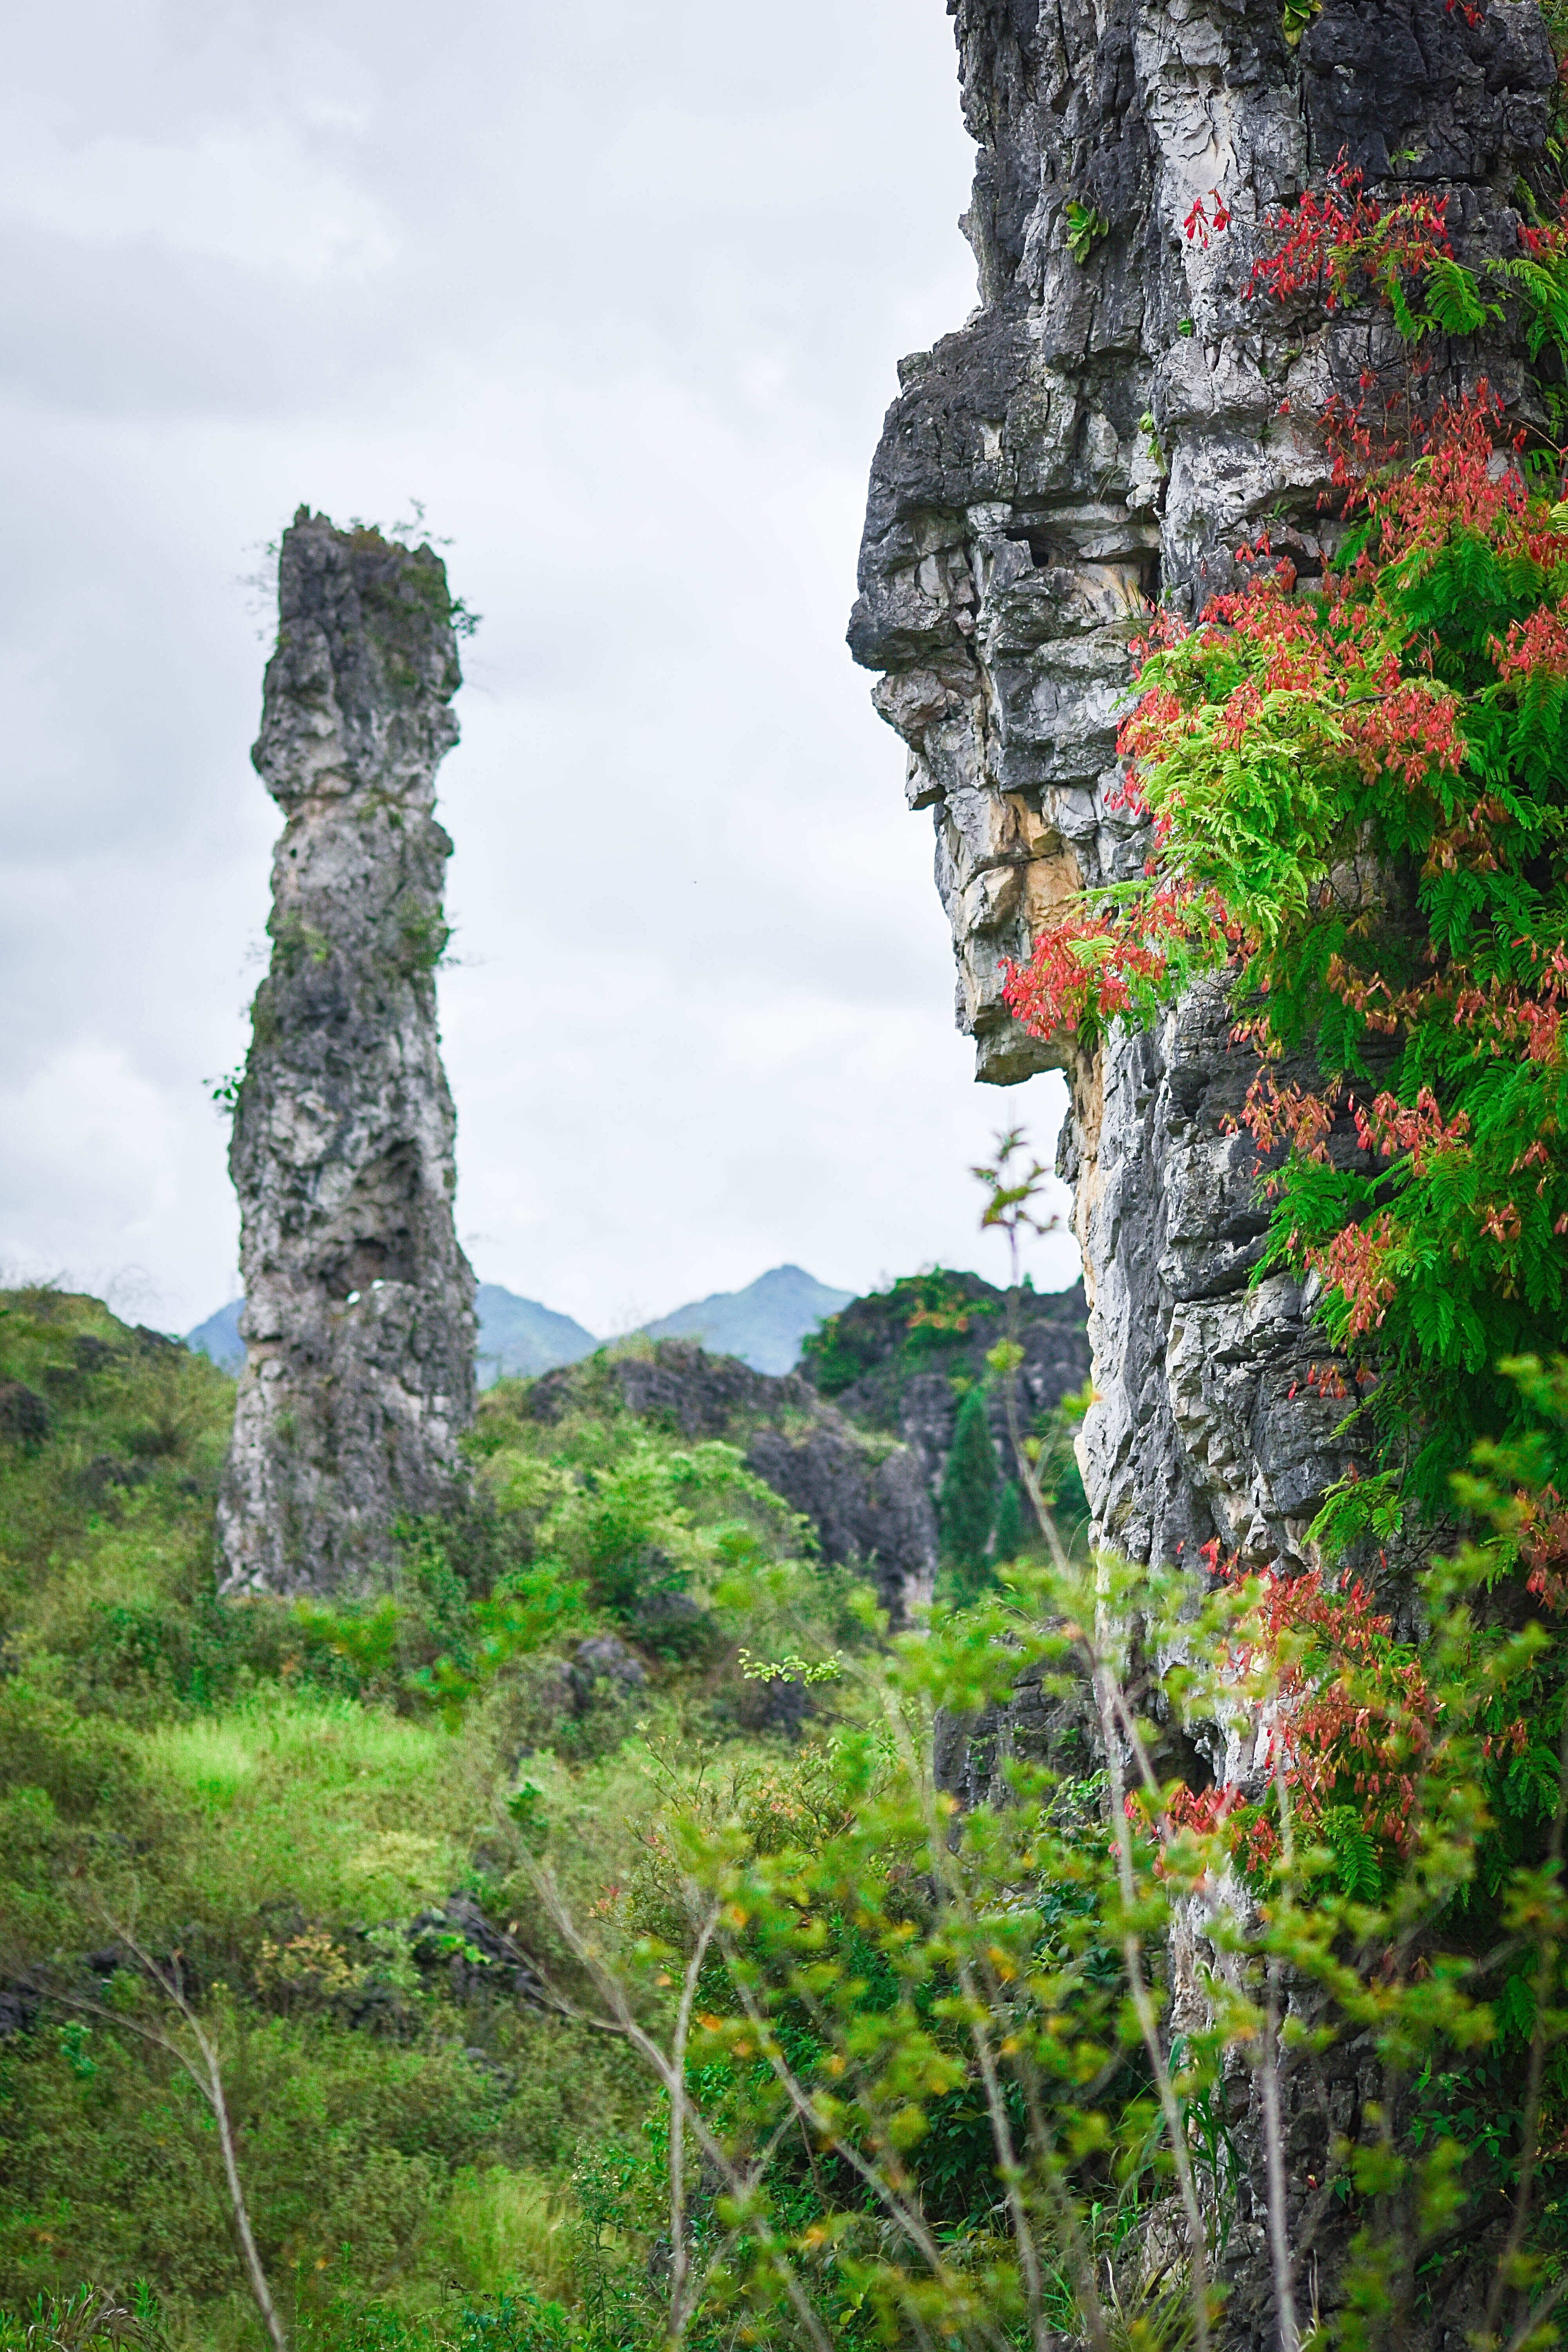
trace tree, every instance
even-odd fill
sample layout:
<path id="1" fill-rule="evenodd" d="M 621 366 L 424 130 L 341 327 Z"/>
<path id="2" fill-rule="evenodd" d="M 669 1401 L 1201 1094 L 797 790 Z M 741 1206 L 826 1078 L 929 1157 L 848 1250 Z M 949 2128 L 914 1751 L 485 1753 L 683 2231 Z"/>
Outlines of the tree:
<path id="1" fill-rule="evenodd" d="M 218 2140 L 231 2210 L 252 2296 L 274 2352 L 289 2352 L 289 2343 L 256 2242 L 243 2186 L 216 2041 L 206 2030 L 186 1993 L 179 1952 L 162 1963 L 149 1956 L 126 1927 L 99 1905 L 100 1915 L 115 1939 L 135 1963 L 135 1972 L 125 1971 L 128 1979 L 138 1974 L 177 2013 L 184 2033 L 152 2014 L 138 2013 L 131 2003 L 112 2007 L 67 1992 L 61 1996 L 66 2006 L 104 2018 L 166 2053 L 184 2071 L 211 2114 Z"/>
<path id="2" fill-rule="evenodd" d="M 957 1571 L 963 1597 L 971 1597 L 985 1580 L 988 1546 L 994 1515 L 997 1466 L 984 1387 L 978 1384 L 968 1391 L 961 1405 L 941 1489 L 940 1511 L 942 1549 L 949 1564 Z"/>
<path id="3" fill-rule="evenodd" d="M 713 2352 L 748 2337 L 788 2352 L 867 2352 L 888 2342 L 958 2352 L 1108 2352 L 1169 2344 L 1217 2352 L 1255 2329 L 1236 2290 L 1235 2231 L 1245 2215 L 1272 2276 L 1271 2351 L 1405 2352 L 1455 2332 L 1448 2312 L 1474 2315 L 1473 2352 L 1549 2352 L 1568 2293 L 1560 2219 L 1568 2115 L 1568 1905 L 1561 1883 L 1568 1805 L 1568 1575 L 1560 1497 L 1568 1488 L 1568 1361 L 1514 1368 L 1543 1425 L 1534 1448 L 1478 1447 L 1461 1495 L 1484 1538 L 1424 1571 L 1411 1641 L 1357 1581 L 1130 1564 L 1105 1551 L 1074 1565 L 1041 1510 L 1050 1564 L 1019 1564 L 972 1611 L 900 1635 L 858 1670 L 872 1708 L 824 1749 L 716 1780 L 705 1758 L 670 1764 L 668 1809 L 626 1907 L 578 1922 L 542 1857 L 519 1855 L 564 1953 L 561 2006 L 629 2046 L 662 2092 L 643 2190 L 606 2208 L 637 2314 L 612 2340 L 649 2352 Z M 942 1788 L 938 1727 L 1006 1707 L 1021 1675 L 1051 1702 L 1098 1718 L 1097 1769 L 1076 1778 L 1018 1740 L 993 1792 L 965 1809 Z M 1265 1773 L 1204 1790 L 1158 1774 L 1148 1726 L 1250 1720 L 1270 1726 Z M 1177 1916 L 1200 1924 L 1205 2016 L 1173 2033 L 1165 1950 Z M 1326 2131 L 1318 2069 L 1330 2052 L 1356 2065 L 1373 2095 Z M 1487 1623 L 1487 1599 L 1530 1558 L 1536 1622 Z M 1244 2133 L 1203 2123 L 1251 2074 Z"/>
<path id="4" fill-rule="evenodd" d="M 999 1563 L 1031 1555 L 1038 1549 L 1038 1538 L 1026 1525 L 1016 1483 L 1010 1480 L 1004 1484 L 996 1510 L 994 1548 L 995 1559 Z"/>

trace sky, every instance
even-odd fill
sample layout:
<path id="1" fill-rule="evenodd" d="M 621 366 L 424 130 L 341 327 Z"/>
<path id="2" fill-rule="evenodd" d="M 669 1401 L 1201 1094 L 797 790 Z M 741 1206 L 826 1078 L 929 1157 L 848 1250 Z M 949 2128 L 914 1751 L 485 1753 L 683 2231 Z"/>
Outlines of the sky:
<path id="1" fill-rule="evenodd" d="M 393 525 L 423 509 L 480 629 L 464 648 L 463 740 L 440 772 L 456 961 L 439 982 L 445 1056 L 458 1109 L 458 1229 L 479 1274 L 612 1333 L 787 1261 L 855 1291 L 932 1262 L 1005 1274 L 969 1171 L 999 1127 L 1023 1121 L 1047 1159 L 1065 1099 L 1055 1075 L 1004 1093 L 973 1086 L 972 1046 L 953 1030 L 951 945 L 932 884 L 931 821 L 904 810 L 901 753 L 843 646 L 868 466 L 900 355 L 962 324 L 975 302 L 973 262 L 956 226 L 972 171 L 942 0 L 463 1 L 445 11 L 388 0 L 82 0 L 12 21 L 0 110 L 0 459 L 9 559 L 0 572 L 0 696 L 10 748 L 0 778 L 0 1271 L 90 1287 L 138 1319 L 180 1330 L 235 1294 L 237 1221 L 212 1086 L 241 1060 L 263 956 L 275 810 L 248 763 L 270 631 L 267 547 L 298 504 Z M 1043 1287 L 1072 1279 L 1077 1256 L 1061 1236 L 1037 1244 L 1030 1269 Z"/>

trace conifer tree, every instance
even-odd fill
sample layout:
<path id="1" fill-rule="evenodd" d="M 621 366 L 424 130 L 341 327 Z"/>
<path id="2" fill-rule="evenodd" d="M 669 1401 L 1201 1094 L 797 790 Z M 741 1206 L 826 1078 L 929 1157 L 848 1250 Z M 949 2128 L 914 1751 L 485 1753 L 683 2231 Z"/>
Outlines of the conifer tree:
<path id="1" fill-rule="evenodd" d="M 965 1596 L 978 1590 L 986 1574 L 988 1545 L 994 1514 L 997 1469 L 995 1452 L 990 1431 L 984 1388 L 978 1384 L 968 1391 L 961 1405 L 941 1489 L 939 1507 L 943 1554 Z"/>
<path id="2" fill-rule="evenodd" d="M 1003 1486 L 996 1510 L 993 1556 L 998 1563 L 1029 1556 L 1035 1548 L 1031 1540 L 1031 1528 L 1026 1525 L 1017 1482 L 1009 1479 Z"/>

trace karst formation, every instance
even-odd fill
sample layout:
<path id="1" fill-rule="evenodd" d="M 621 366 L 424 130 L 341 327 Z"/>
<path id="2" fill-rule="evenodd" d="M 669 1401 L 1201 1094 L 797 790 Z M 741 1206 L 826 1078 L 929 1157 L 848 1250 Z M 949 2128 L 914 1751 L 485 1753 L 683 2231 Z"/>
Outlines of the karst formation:
<path id="1" fill-rule="evenodd" d="M 973 1036 L 981 1080 L 1010 1087 L 1053 1065 L 1067 1071 L 1071 1102 L 1058 1164 L 1074 1185 L 1096 1392 L 1078 1449 L 1098 1535 L 1128 1559 L 1196 1568 L 1201 1550 L 1292 1572 L 1314 1560 L 1309 1529 L 1328 1488 L 1360 1454 L 1359 1431 L 1304 1285 L 1283 1272 L 1252 1282 L 1268 1216 L 1253 1139 L 1236 1122 L 1257 1066 L 1218 977 L 1195 984 L 1151 1030 L 1113 1024 L 1090 1051 L 1069 1033 L 1041 1042 L 1014 1023 L 1002 996 L 1006 961 L 1025 962 L 1044 918 L 1078 889 L 1142 875 L 1155 848 L 1147 822 L 1127 807 L 1116 740 L 1137 636 L 1160 602 L 1191 621 L 1213 593 L 1243 585 L 1260 533 L 1311 584 L 1336 542 L 1331 467 L 1320 422 L 1330 399 L 1383 401 L 1408 381 L 1408 359 L 1385 312 L 1248 299 L 1270 219 L 1340 165 L 1388 201 L 1413 187 L 1445 200 L 1456 255 L 1473 270 L 1518 252 L 1526 174 L 1542 162 L 1557 68 L 1535 0 L 1331 0 L 1284 23 L 1278 0 L 1168 0 L 1046 8 L 1007 0 L 953 0 L 964 118 L 979 152 L 966 231 L 978 262 L 980 306 L 962 329 L 906 361 L 873 467 L 850 647 L 880 677 L 873 698 L 907 744 L 910 807 L 934 814 L 937 886 L 953 933 L 959 1025 Z M 1329 2138 L 1375 2110 L 1384 2087 L 1367 2047 L 1352 2042 L 1295 2073 L 1285 2095 L 1286 2200 L 1301 2294 L 1333 2296 L 1351 2225 L 1310 2206 Z M 1279 2340 L 1256 2088 L 1237 2078 L 1233 2122 L 1245 2179 L 1226 2260 L 1226 2344 L 1259 2347 Z M 937 1770 L 964 1804 L 1003 1796 L 1008 1755 L 1050 1754 L 1058 1717 L 1027 1675 L 1006 1706 L 942 1724 Z M 1430 392 L 1465 393 L 1485 378 L 1516 419 L 1542 416 L 1512 315 L 1500 305 L 1479 335 L 1428 338 L 1421 354 Z M 1203 2027 L 1214 1948 L 1182 1913 L 1166 1958 L 1173 2033 Z M 1460 2342 L 1480 2309 L 1463 2248 L 1432 2270 L 1426 2342 Z M 1411 1557 L 1393 1543 L 1369 1571 L 1395 1612 L 1409 1605 Z M 1209 1753 L 1165 1758 L 1196 1784 L 1242 1769 L 1217 1730 Z M 1354 1154 L 1348 1121 L 1331 1147 Z"/>
<path id="2" fill-rule="evenodd" d="M 1352 1458 L 1301 1287 L 1284 1275 L 1247 1286 L 1266 1220 L 1250 1139 L 1229 1130 L 1252 1072 L 1217 982 L 1195 988 L 1153 1034 L 1116 1034 L 1092 1056 L 1026 1036 L 1002 1003 L 1004 960 L 1026 958 L 1034 923 L 1078 887 L 1139 873 L 1151 847 L 1146 825 L 1118 807 L 1117 729 L 1133 637 L 1161 596 L 1187 614 L 1240 578 L 1234 550 L 1264 530 L 1308 580 L 1321 568 L 1329 461 L 1315 421 L 1330 392 L 1400 379 L 1401 352 L 1387 317 L 1300 318 L 1247 297 L 1262 217 L 1344 158 L 1373 187 L 1414 186 L 1445 195 L 1457 253 L 1472 264 L 1517 250 L 1518 177 L 1542 156 L 1556 68 L 1535 1 L 1329 0 L 1292 47 L 1276 0 L 1038 7 L 1005 0 L 953 0 L 964 118 L 979 152 L 965 229 L 978 262 L 980 306 L 963 329 L 904 362 L 872 472 L 850 648 L 881 677 L 873 698 L 907 744 L 910 807 L 934 813 L 937 885 L 953 932 L 959 1024 L 975 1038 L 979 1078 L 1008 1087 L 1053 1064 L 1068 1069 L 1073 1103 L 1061 1150 L 1085 1263 L 1097 1395 L 1080 1444 L 1086 1487 L 1102 1533 L 1135 1559 L 1192 1559 L 1211 1539 L 1251 1565 L 1298 1559 L 1322 1492 Z M 1459 344 L 1432 338 L 1433 383 L 1468 385 L 1482 374 L 1513 404 L 1531 398 L 1519 352 L 1498 330 Z"/>
<path id="3" fill-rule="evenodd" d="M 455 1490 L 455 1443 L 474 1407 L 474 1280 L 453 1226 L 455 1113 L 440 1059 L 434 975 L 447 940 L 441 894 L 450 840 L 432 814 L 437 766 L 458 735 L 451 703 L 461 679 L 445 568 L 437 555 L 301 509 L 280 542 L 279 643 L 266 671 L 262 723 L 252 761 L 286 818 L 274 857 L 270 966 L 253 1003 L 253 1035 L 235 1111 L 229 1166 L 241 1205 L 246 1360 L 219 1512 L 229 1590 L 283 1592 L 342 1588 L 389 1557 L 396 1520 L 449 1504 Z"/>

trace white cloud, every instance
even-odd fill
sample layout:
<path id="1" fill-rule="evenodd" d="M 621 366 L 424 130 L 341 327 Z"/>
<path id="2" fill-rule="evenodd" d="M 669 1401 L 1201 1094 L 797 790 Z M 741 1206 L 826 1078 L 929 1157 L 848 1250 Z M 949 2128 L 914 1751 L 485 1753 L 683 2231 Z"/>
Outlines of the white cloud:
<path id="1" fill-rule="evenodd" d="M 15 118 L 0 133 L 0 216 L 84 245 L 113 247 L 147 239 L 171 251 L 283 274 L 314 286 L 333 275 L 385 269 L 396 257 L 396 242 L 381 207 L 367 192 L 312 153 L 299 130 L 285 121 L 213 121 L 182 142 L 157 142 L 123 135 L 101 135 L 77 144 Z M 327 108 L 328 121 L 335 131 L 357 126 L 358 110 Z M 320 124 L 322 109 L 309 110 Z"/>
<path id="2" fill-rule="evenodd" d="M 9 1273 L 64 1280 L 68 1286 L 115 1293 L 141 1313 L 166 1314 L 182 1304 L 159 1277 L 169 1267 L 171 1238 L 178 1233 L 186 1250 L 196 1249 L 226 1223 L 212 1175 L 212 1137 L 199 1138 L 195 1105 L 182 1117 L 164 1091 L 121 1047 L 100 1036 L 84 1035 L 65 1044 L 20 1084 L 0 1092 L 0 1131 L 7 1139 L 0 1183 L 0 1262 Z"/>
<path id="3" fill-rule="evenodd" d="M 932 1259 L 1002 1273 L 966 1171 L 996 1127 L 1025 1118 L 1044 1145 L 1061 1110 L 1058 1081 L 998 1097 L 971 1085 L 971 1049 L 951 1028 L 951 952 L 931 879 L 930 822 L 904 813 L 901 757 L 843 649 L 866 475 L 900 353 L 958 325 L 973 303 L 972 267 L 957 230 L 972 156 L 958 118 L 949 26 L 931 0 L 805 0 L 781 15 L 703 0 L 564 10 L 546 0 L 477 0 L 456 19 L 403 0 L 248 0 L 219 11 L 89 0 L 73 12 L 35 12 L 8 63 L 22 145 L 0 140 L 0 205 L 14 225 L 0 278 L 0 485 L 12 554 L 0 585 L 0 677 L 7 714 L 0 885 L 0 1253 L 35 1267 L 145 1268 L 163 1323 L 186 1328 L 229 1294 L 237 1220 L 205 1081 L 239 1058 L 278 817 L 248 766 L 264 655 L 241 578 L 297 503 L 388 520 L 426 499 L 459 590 L 486 622 L 465 653 L 464 740 L 442 772 L 460 966 L 442 980 L 444 1041 L 459 1115 L 459 1220 L 480 1271 L 610 1330 L 791 1259 L 855 1287 Z M 1071 1271 L 1053 1244 L 1036 1278 Z"/>

